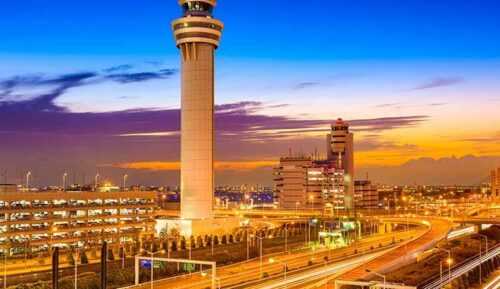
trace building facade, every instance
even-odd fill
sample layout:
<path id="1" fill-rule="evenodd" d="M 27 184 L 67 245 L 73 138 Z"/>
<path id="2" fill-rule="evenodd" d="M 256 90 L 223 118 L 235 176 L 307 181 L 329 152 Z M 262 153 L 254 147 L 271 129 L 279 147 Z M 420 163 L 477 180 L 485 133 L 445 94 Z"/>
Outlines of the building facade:
<path id="1" fill-rule="evenodd" d="M 112 243 L 129 243 L 153 237 L 155 221 L 154 217 L 156 192 L 58 192 L 18 192 L 14 194 L 10 192 L 0 192 L 0 248 L 9 254 L 30 253 L 34 253 L 50 251 L 52 247 L 70 248 L 83 247 L 90 247 L 105 241 Z"/>
<path id="2" fill-rule="evenodd" d="M 275 175 L 276 189 L 280 207 L 286 209 L 322 208 L 327 205 L 332 208 L 337 209 L 345 209 L 344 171 L 335 167 L 333 163 L 325 160 L 318 161 L 306 156 L 299 156 L 295 157 L 281 157 L 279 166 L 275 168 Z"/>
<path id="3" fill-rule="evenodd" d="M 491 193 L 493 198 L 499 198 L 500 196 L 500 168 L 497 168 L 491 171 L 491 173 L 490 184 L 491 182 Z"/>
<path id="4" fill-rule="evenodd" d="M 309 157 L 304 157 L 300 156 L 296 157 L 289 156 L 280 158 L 280 164 L 275 168 L 274 173 L 275 177 L 274 179 L 276 186 L 276 191 L 280 207 L 285 209 L 302 208 L 308 204 L 306 181 L 308 174 L 308 170 L 312 165 L 312 159 Z"/>
<path id="5" fill-rule="evenodd" d="M 327 160 L 335 164 L 336 167 L 344 171 L 345 183 L 345 202 L 347 209 L 352 209 L 354 200 L 354 154 L 353 133 L 350 132 L 348 123 L 339 118 L 331 127 L 331 132 L 327 136 Z"/>
<path id="6" fill-rule="evenodd" d="M 207 219 L 213 217 L 214 173 L 213 163 L 214 141 L 214 53 L 219 44 L 223 26 L 222 22 L 211 17 L 216 0 L 179 0 L 183 10 L 183 16 L 172 23 L 176 44 L 181 52 L 181 185 L 181 217 L 185 219 Z"/>
<path id="7" fill-rule="evenodd" d="M 354 190 L 355 188 L 354 197 L 354 203 L 356 209 L 375 209 L 379 208 L 379 195 L 378 190 L 376 185 L 373 185 L 371 181 L 367 180 L 356 180 L 354 183 Z"/>

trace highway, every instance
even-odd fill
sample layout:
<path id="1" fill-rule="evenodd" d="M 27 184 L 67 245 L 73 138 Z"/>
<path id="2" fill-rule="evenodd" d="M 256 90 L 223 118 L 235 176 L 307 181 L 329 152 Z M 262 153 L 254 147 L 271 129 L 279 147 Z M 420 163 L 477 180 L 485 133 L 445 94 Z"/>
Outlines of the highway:
<path id="1" fill-rule="evenodd" d="M 499 276 L 495 276 L 497 277 L 495 278 L 489 283 L 485 285 L 484 289 L 496 289 L 500 288 L 500 275 L 497 275 Z"/>
<path id="2" fill-rule="evenodd" d="M 380 234 L 363 239 L 348 247 L 333 250 L 323 249 L 318 249 L 314 251 L 310 249 L 304 249 L 288 254 L 279 254 L 263 256 L 262 268 L 262 272 L 267 274 L 269 279 L 260 280 L 261 273 L 260 264 L 260 257 L 249 261 L 217 268 L 218 284 L 221 288 L 238 288 L 242 287 L 255 286 L 264 281 L 270 280 L 278 275 L 283 275 L 285 263 L 288 268 L 287 275 L 292 276 L 299 273 L 303 273 L 305 269 L 328 265 L 343 261 L 350 260 L 360 256 L 347 257 L 362 252 L 371 254 L 380 247 L 392 246 L 393 238 L 397 241 L 410 239 L 425 233 L 426 229 L 420 229 L 407 232 L 398 232 L 387 234 Z M 185 275 L 157 281 L 154 282 L 154 288 L 203 289 L 210 287 L 210 272 L 203 274 L 198 272 L 190 275 Z M 131 288 L 150 288 L 150 283 L 145 283 Z M 327 263 L 325 257 L 329 258 Z"/>
<path id="3" fill-rule="evenodd" d="M 429 218 L 423 221 L 428 223 L 432 227 L 423 236 L 391 251 L 387 254 L 381 256 L 360 267 L 354 269 L 341 276 L 340 279 L 345 280 L 359 280 L 369 276 L 372 274 L 366 272 L 366 269 L 376 272 L 384 271 L 405 264 L 405 262 L 410 262 L 416 258 L 415 254 L 428 248 L 434 245 L 436 242 L 445 238 L 452 226 L 451 222 L 445 219 L 439 218 Z"/>

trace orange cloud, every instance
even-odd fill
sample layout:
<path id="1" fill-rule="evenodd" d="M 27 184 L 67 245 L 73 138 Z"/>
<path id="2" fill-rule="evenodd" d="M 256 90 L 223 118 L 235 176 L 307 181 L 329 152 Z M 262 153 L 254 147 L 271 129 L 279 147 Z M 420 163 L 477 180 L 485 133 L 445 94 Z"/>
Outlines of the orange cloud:
<path id="1" fill-rule="evenodd" d="M 214 166 L 216 170 L 251 170 L 260 168 L 273 167 L 279 163 L 276 161 L 219 161 L 215 162 Z M 180 169 L 180 162 L 171 162 L 151 161 L 148 162 L 141 162 L 123 163 L 111 165 L 114 167 L 129 169 L 154 170 L 155 171 L 172 171 Z"/>

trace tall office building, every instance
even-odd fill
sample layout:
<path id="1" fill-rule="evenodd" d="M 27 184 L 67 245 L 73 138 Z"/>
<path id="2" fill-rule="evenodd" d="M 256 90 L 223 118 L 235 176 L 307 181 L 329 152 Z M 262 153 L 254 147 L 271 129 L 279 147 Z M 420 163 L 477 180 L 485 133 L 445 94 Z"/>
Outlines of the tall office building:
<path id="1" fill-rule="evenodd" d="M 491 193 L 493 198 L 499 198 L 500 196 L 500 168 L 498 168 L 491 171 L 491 181 L 490 179 L 491 185 Z"/>
<path id="2" fill-rule="evenodd" d="M 212 18 L 212 12 L 217 0 L 179 0 L 183 10 L 183 16 L 172 23 L 176 44 L 181 52 L 181 76 L 182 80 L 181 87 L 181 218 L 188 219 L 207 219 L 213 217 L 213 201 L 214 179 L 213 169 L 214 129 L 213 119 L 214 113 L 214 51 L 218 47 L 223 25 L 221 21 Z"/>
<path id="3" fill-rule="evenodd" d="M 333 163 L 338 168 L 344 170 L 345 184 L 345 203 L 347 208 L 349 209 L 353 208 L 354 199 L 354 157 L 353 138 L 353 134 L 349 131 L 349 127 L 348 123 L 339 118 L 331 127 L 331 133 L 327 135 L 327 159 Z"/>

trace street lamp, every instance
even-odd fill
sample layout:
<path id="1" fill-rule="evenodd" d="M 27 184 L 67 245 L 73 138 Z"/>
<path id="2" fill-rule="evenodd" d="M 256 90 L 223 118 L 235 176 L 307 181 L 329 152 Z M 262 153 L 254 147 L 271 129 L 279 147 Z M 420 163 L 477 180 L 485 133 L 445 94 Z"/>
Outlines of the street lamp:
<path id="1" fill-rule="evenodd" d="M 480 238 L 479 249 L 479 277 L 480 285 L 482 285 L 482 262 L 483 260 L 482 255 L 484 255 L 484 254 L 481 254 L 481 240 Z M 478 234 L 481 238 L 485 238 L 486 244 L 485 243 L 486 247 L 485 246 L 486 251 L 485 254 L 487 254 L 488 252 L 488 236 L 478 233 Z"/>
<path id="2" fill-rule="evenodd" d="M 453 262 L 453 260 L 451 257 L 451 250 L 449 250 L 441 248 L 436 247 L 435 249 L 448 253 L 448 259 L 447 257 L 446 262 L 448 265 L 448 278 L 450 282 L 451 280 L 451 266 Z M 440 279 L 442 283 L 442 260 L 440 263 Z"/>
<path id="3" fill-rule="evenodd" d="M 376 272 L 369 269 L 366 269 L 366 272 L 375 274 L 375 275 L 380 277 L 383 278 L 383 287 L 384 285 L 383 289 L 386 289 L 386 276 L 382 274 Z"/>
<path id="4" fill-rule="evenodd" d="M 26 175 L 26 189 L 29 190 L 29 184 L 30 178 L 32 174 L 31 171 L 28 171 Z"/>
<path id="5" fill-rule="evenodd" d="M 276 262 L 277 262 L 283 265 L 284 273 L 284 280 L 286 283 L 287 275 L 288 267 L 286 263 L 282 261 L 277 260 L 271 257 L 270 259 L 269 257 L 269 263 L 272 264 Z"/>
<path id="6" fill-rule="evenodd" d="M 98 172 L 95 176 L 95 188 L 97 191 L 98 181 L 99 183 L 99 178 L 100 176 Z"/>
<path id="7" fill-rule="evenodd" d="M 298 207 L 300 204 L 300 202 L 298 201 L 296 202 L 295 203 L 295 210 L 297 214 L 298 212 Z"/>
<path id="8" fill-rule="evenodd" d="M 123 179 L 123 191 L 125 191 L 126 186 L 126 182 L 128 178 L 128 174 L 124 174 Z"/>
<path id="9" fill-rule="evenodd" d="M 150 274 L 151 276 L 151 283 L 150 281 L 151 287 L 149 288 L 153 289 L 154 273 L 154 255 L 159 254 L 163 254 L 165 253 L 164 250 L 162 250 L 155 252 L 150 251 L 146 250 L 143 249 L 143 252 L 147 254 L 150 254 L 151 258 L 150 264 L 151 270 Z"/>
<path id="10" fill-rule="evenodd" d="M 66 191 L 66 179 L 68 175 L 66 171 L 63 175 L 62 179 L 63 181 L 63 191 Z"/>
<path id="11" fill-rule="evenodd" d="M 260 278 L 258 279 L 261 279 L 263 274 L 263 270 L 262 255 L 262 250 L 263 252 L 262 246 L 262 242 L 264 238 L 263 236 L 257 236 L 257 234 L 254 236 L 259 239 L 260 243 L 260 265 L 259 263 Z"/>
<path id="12" fill-rule="evenodd" d="M 77 289 L 78 289 L 77 281 L 78 271 L 78 259 L 79 253 L 78 255 L 78 250 L 75 250 L 74 263 L 75 263 L 74 272 L 74 288 Z"/>
<path id="13" fill-rule="evenodd" d="M 309 196 L 309 200 L 311 204 L 311 211 L 315 210 L 314 209 L 314 197 L 311 193 Z"/>
<path id="14" fill-rule="evenodd" d="M 3 276 L 4 274 L 3 279 L 4 289 L 8 288 L 7 287 L 7 254 L 6 250 L 8 249 L 4 248 L 3 255 L 4 253 L 4 269 Z"/>

